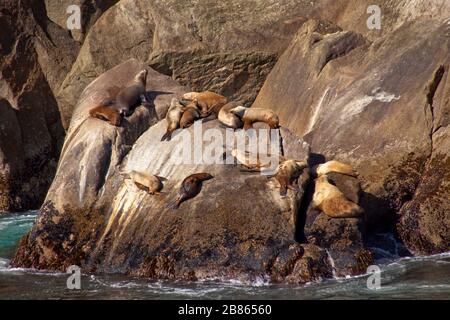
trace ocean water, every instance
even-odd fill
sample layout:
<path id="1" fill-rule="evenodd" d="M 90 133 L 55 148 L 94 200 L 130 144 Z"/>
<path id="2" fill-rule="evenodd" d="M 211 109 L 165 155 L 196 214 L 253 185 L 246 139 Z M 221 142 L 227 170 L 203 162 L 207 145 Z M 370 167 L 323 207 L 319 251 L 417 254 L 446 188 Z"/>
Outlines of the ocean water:
<path id="1" fill-rule="evenodd" d="M 379 251 L 379 258 L 376 262 L 381 268 L 381 285 L 379 289 L 367 289 L 368 274 L 356 277 L 331 279 L 299 286 L 283 285 L 272 285 L 262 281 L 249 284 L 230 281 L 177 282 L 151 281 L 119 275 L 104 275 L 100 276 L 82 275 L 80 290 L 68 290 L 66 283 L 69 275 L 60 273 L 51 273 L 34 270 L 14 269 L 9 266 L 9 261 L 21 236 L 30 229 L 36 217 L 37 212 L 29 212 L 22 214 L 10 214 L 0 216 L 0 299 L 285 299 L 450 299 L 450 252 L 433 256 L 400 258 L 388 252 Z"/>

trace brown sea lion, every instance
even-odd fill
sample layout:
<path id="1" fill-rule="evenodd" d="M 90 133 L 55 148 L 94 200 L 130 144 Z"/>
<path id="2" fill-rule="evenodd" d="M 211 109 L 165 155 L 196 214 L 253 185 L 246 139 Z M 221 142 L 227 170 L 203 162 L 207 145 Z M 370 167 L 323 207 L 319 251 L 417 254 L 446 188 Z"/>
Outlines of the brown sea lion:
<path id="1" fill-rule="evenodd" d="M 175 130 L 179 128 L 181 119 L 185 108 L 184 106 L 180 104 L 178 99 L 177 98 L 173 98 L 170 105 L 169 109 L 166 115 L 167 127 L 166 133 L 162 136 L 161 141 L 165 140 L 170 141 L 171 139 L 171 135 Z"/>
<path id="2" fill-rule="evenodd" d="M 180 204 L 183 202 L 196 196 L 200 193 L 202 186 L 203 181 L 209 180 L 213 178 L 212 174 L 206 173 L 196 173 L 187 177 L 182 181 L 178 197 L 175 204 L 171 207 L 175 209 L 179 208 Z"/>
<path id="3" fill-rule="evenodd" d="M 282 162 L 278 167 L 277 173 L 275 175 L 276 180 L 280 183 L 280 195 L 285 196 L 287 193 L 287 189 L 294 189 L 293 184 L 299 178 L 303 171 L 303 169 L 308 167 L 308 163 L 304 161 L 300 161 L 289 159 Z"/>
<path id="4" fill-rule="evenodd" d="M 322 175 L 316 179 L 315 186 L 315 190 L 312 202 L 313 207 L 318 209 L 330 217 L 335 218 L 343 218 L 358 217 L 363 213 L 363 209 L 357 204 L 347 199 L 343 193 L 335 186 L 330 183 L 326 175 Z"/>
<path id="5" fill-rule="evenodd" d="M 317 166 L 315 171 L 318 177 L 319 177 L 326 174 L 331 172 L 335 172 L 348 175 L 351 176 L 356 177 L 357 175 L 356 171 L 354 170 L 352 166 L 338 161 L 336 160 L 332 160 L 322 164 L 320 164 Z"/>
<path id="6" fill-rule="evenodd" d="M 145 97 L 145 90 L 148 71 L 144 69 L 138 73 L 130 84 L 118 92 L 115 99 L 104 100 L 100 105 L 89 110 L 90 116 L 96 118 L 106 121 L 114 125 L 119 126 L 121 121 L 117 120 L 117 112 L 121 117 L 130 115 L 132 106 L 133 108 L 139 103 L 146 104 L 148 103 Z"/>
<path id="7" fill-rule="evenodd" d="M 108 122 L 112 125 L 115 126 L 119 126 L 121 125 L 122 117 L 118 110 L 109 106 L 98 106 L 88 111 L 91 117 L 100 119 Z"/>
<path id="8" fill-rule="evenodd" d="M 182 97 L 182 99 L 191 101 L 195 100 L 202 115 L 202 117 L 209 116 L 218 118 L 217 117 L 221 107 L 227 103 L 227 98 L 223 96 L 213 92 L 207 91 L 202 92 L 193 92 L 185 93 Z"/>
<path id="9" fill-rule="evenodd" d="M 243 127 L 243 123 L 239 117 L 229 111 L 239 106 L 238 103 L 234 102 L 230 102 L 221 107 L 221 108 L 218 114 L 218 120 L 224 125 L 231 128 L 236 129 L 241 128 Z"/>
<path id="10" fill-rule="evenodd" d="M 184 111 L 180 120 L 180 128 L 187 128 L 192 125 L 195 121 L 196 120 L 200 118 L 200 113 L 195 103 L 192 102 L 188 104 L 185 107 Z"/>
<path id="11" fill-rule="evenodd" d="M 163 188 L 163 184 L 162 181 L 166 180 L 165 178 L 158 176 L 132 170 L 134 171 L 128 173 L 129 178 L 132 180 L 139 189 L 146 191 L 150 194 L 160 194 L 160 192 Z"/>
<path id="12" fill-rule="evenodd" d="M 277 115 L 273 111 L 269 109 L 257 108 L 246 108 L 242 106 L 238 106 L 238 107 L 231 109 L 230 112 L 238 116 L 244 123 L 244 127 L 243 125 L 244 131 L 248 129 L 253 128 L 253 123 L 258 122 L 263 122 L 269 125 L 270 129 L 275 129 L 279 128 L 279 119 Z"/>

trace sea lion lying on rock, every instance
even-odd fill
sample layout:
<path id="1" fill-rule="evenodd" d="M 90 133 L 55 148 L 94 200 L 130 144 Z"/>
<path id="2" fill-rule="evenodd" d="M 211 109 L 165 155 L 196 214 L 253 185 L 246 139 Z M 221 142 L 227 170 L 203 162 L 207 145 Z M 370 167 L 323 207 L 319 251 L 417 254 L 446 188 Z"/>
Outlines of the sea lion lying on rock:
<path id="1" fill-rule="evenodd" d="M 213 179 L 212 175 L 208 173 L 196 173 L 187 177 L 182 181 L 181 186 L 179 191 L 179 195 L 176 201 L 177 202 L 170 207 L 174 209 L 178 209 L 181 203 L 189 199 L 193 198 L 199 194 L 201 190 L 203 181 Z"/>
<path id="2" fill-rule="evenodd" d="M 336 160 L 332 160 L 327 162 L 326 163 L 317 165 L 315 172 L 316 172 L 317 177 L 319 177 L 323 175 L 325 175 L 331 172 L 335 172 L 348 175 L 351 176 L 356 177 L 357 175 L 356 171 L 354 170 L 352 166 L 338 161 Z"/>
<path id="3" fill-rule="evenodd" d="M 312 202 L 313 208 L 318 209 L 330 217 L 335 218 L 345 218 L 358 217 L 363 213 L 363 209 L 357 204 L 347 199 L 343 193 L 335 186 L 330 183 L 326 175 L 322 175 L 317 178 L 315 184 L 315 190 Z"/>
<path id="4" fill-rule="evenodd" d="M 187 128 L 191 126 L 197 119 L 201 118 L 201 116 L 200 112 L 197 107 L 197 105 L 193 102 L 189 102 L 191 103 L 186 104 L 184 110 L 184 111 L 180 120 L 180 128 Z"/>
<path id="5" fill-rule="evenodd" d="M 271 158 L 266 161 L 261 161 L 260 157 L 258 155 L 257 159 L 255 154 L 252 158 L 250 153 L 246 151 L 244 152 L 237 149 L 233 149 L 230 154 L 238 161 L 236 162 L 245 168 L 240 171 L 257 172 L 261 171 L 261 169 L 266 168 L 270 168 L 271 164 Z"/>
<path id="6" fill-rule="evenodd" d="M 109 122 L 111 125 L 116 126 L 121 126 L 122 116 L 118 110 L 110 106 L 104 105 L 100 105 L 89 110 L 89 113 L 91 117 L 99 119 L 105 121 Z M 109 102 L 105 102 L 106 105 Z"/>
<path id="7" fill-rule="evenodd" d="M 279 182 L 280 186 L 280 195 L 285 196 L 288 188 L 290 189 L 294 189 L 293 184 L 299 178 L 303 171 L 303 169 L 308 167 L 308 163 L 304 161 L 300 161 L 289 159 L 282 162 L 278 167 L 277 173 L 275 175 L 275 179 Z"/>
<path id="8" fill-rule="evenodd" d="M 147 104 L 145 96 L 146 81 L 148 72 L 145 68 L 137 74 L 129 85 L 119 91 L 114 100 L 105 100 L 100 105 L 90 109 L 89 113 L 91 117 L 97 118 L 108 122 L 113 125 L 118 126 L 120 125 L 122 116 L 129 116 L 131 112 L 131 108 L 135 107 L 138 103 Z"/>
<path id="9" fill-rule="evenodd" d="M 134 183 L 138 188 L 147 192 L 152 195 L 155 194 L 160 194 L 160 192 L 163 188 L 163 184 L 162 181 L 166 180 L 166 178 L 141 172 L 135 171 L 134 170 L 126 174 Z"/>
<path id="10" fill-rule="evenodd" d="M 186 107 L 180 104 L 178 99 L 176 98 L 172 98 L 170 106 L 166 115 L 167 127 L 166 133 L 162 136 L 161 141 L 165 140 L 169 141 L 171 140 L 171 136 L 174 131 L 179 128 L 181 119 Z"/>
<path id="11" fill-rule="evenodd" d="M 221 108 L 218 114 L 218 119 L 221 123 L 227 127 L 229 127 L 235 129 L 241 128 L 243 127 L 243 123 L 239 117 L 229 111 L 239 106 L 236 102 L 230 102 L 221 107 Z"/>
<path id="12" fill-rule="evenodd" d="M 210 116 L 217 118 L 219 112 L 221 107 L 227 103 L 227 98 L 223 96 L 213 92 L 207 91 L 202 92 L 193 92 L 185 93 L 181 98 L 185 100 L 195 101 L 203 117 Z"/>
<path id="13" fill-rule="evenodd" d="M 270 129 L 275 129 L 279 128 L 279 119 L 277 115 L 273 111 L 269 109 L 257 108 L 246 108 L 242 106 L 235 107 L 229 111 L 234 114 L 240 118 L 244 123 L 244 127 L 243 125 L 244 131 L 248 129 L 253 128 L 253 123 L 258 122 L 263 122 L 269 125 Z"/>

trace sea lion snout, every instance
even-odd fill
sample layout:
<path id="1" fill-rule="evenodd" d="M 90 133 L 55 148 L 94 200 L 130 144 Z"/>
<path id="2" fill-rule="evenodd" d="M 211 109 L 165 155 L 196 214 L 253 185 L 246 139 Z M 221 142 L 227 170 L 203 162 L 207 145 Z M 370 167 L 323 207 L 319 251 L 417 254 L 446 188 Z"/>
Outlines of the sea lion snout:
<path id="1" fill-rule="evenodd" d="M 203 181 L 212 179 L 215 177 L 208 173 L 200 173 L 202 174 L 198 174 L 198 178 Z"/>

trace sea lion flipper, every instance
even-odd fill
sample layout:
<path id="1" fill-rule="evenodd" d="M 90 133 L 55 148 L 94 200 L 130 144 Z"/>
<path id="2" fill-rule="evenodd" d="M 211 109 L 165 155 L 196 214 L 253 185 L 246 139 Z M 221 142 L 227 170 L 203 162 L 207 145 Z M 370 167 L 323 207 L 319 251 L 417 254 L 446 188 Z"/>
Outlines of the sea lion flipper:
<path id="1" fill-rule="evenodd" d="M 171 131 L 168 131 L 162 136 L 161 141 L 170 141 L 171 139 Z"/>
<path id="2" fill-rule="evenodd" d="M 145 186 L 140 183 L 135 181 L 136 182 L 134 182 L 136 186 L 140 189 L 150 193 L 148 187 Z"/>

